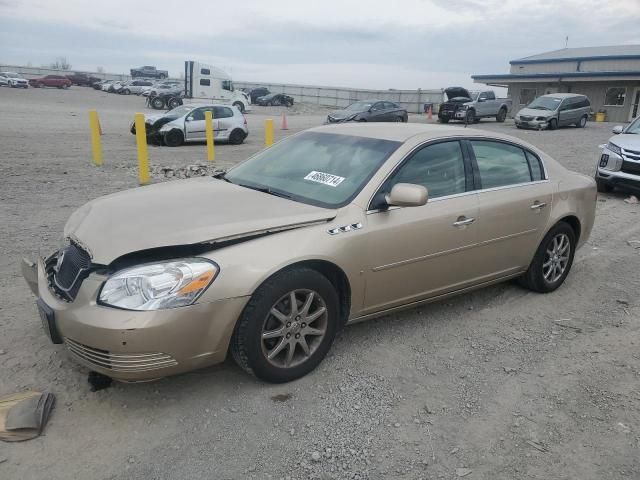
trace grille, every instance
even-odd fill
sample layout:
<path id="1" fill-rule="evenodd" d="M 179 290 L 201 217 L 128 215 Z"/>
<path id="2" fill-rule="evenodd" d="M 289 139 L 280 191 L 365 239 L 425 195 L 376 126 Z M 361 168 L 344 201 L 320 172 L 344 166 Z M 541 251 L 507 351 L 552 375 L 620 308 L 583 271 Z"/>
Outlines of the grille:
<path id="1" fill-rule="evenodd" d="M 521 114 L 520 119 L 524 121 L 529 121 L 533 120 L 534 117 L 532 116 L 526 116 L 522 115 Z"/>
<path id="2" fill-rule="evenodd" d="M 70 244 L 45 260 L 45 268 L 50 287 L 57 296 L 67 301 L 74 301 L 82 282 L 89 274 L 91 267 L 91 260 L 89 254 L 84 250 L 74 244 Z"/>
<path id="3" fill-rule="evenodd" d="M 625 173 L 636 175 L 640 175 L 640 163 L 630 162 L 625 160 L 622 164 L 621 171 Z"/>
<path id="4" fill-rule="evenodd" d="M 622 149 L 622 154 L 625 159 L 635 160 L 636 161 L 640 161 L 640 151 L 636 151 L 627 149 Z"/>
<path id="5" fill-rule="evenodd" d="M 174 366 L 179 363 L 171 356 L 163 353 L 134 353 L 130 354 L 112 353 L 108 351 L 87 346 L 65 337 L 65 344 L 71 353 L 95 366 L 111 370 L 115 372 L 141 372 Z"/>

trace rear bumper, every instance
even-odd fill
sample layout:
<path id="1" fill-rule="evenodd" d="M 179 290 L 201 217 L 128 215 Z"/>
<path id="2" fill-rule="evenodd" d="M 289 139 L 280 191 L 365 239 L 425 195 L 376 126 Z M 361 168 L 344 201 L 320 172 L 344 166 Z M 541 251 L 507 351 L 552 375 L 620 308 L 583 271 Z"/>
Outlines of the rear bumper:
<path id="1" fill-rule="evenodd" d="M 42 259 L 35 263 L 24 259 L 22 268 L 23 274 L 29 286 L 44 304 L 53 311 L 56 329 L 73 358 L 92 370 L 121 381 L 146 381 L 185 372 L 224 361 L 233 328 L 249 297 L 238 297 L 173 309 L 143 312 L 119 309 L 98 305 L 97 298 L 100 288 L 106 277 L 94 273 L 85 279 L 74 302 L 65 302 L 50 291 Z"/>

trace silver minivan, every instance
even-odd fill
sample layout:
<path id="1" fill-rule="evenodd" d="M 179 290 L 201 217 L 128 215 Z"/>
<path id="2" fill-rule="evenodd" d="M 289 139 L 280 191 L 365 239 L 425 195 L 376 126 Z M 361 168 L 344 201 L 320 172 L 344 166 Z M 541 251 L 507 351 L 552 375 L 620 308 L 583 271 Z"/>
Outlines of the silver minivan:
<path id="1" fill-rule="evenodd" d="M 587 96 L 579 94 L 565 93 L 556 93 L 540 96 L 534 100 L 515 115 L 515 123 L 517 128 L 524 128 L 545 129 L 554 130 L 561 126 L 574 125 L 581 128 L 585 127 L 591 110 L 591 105 Z"/>

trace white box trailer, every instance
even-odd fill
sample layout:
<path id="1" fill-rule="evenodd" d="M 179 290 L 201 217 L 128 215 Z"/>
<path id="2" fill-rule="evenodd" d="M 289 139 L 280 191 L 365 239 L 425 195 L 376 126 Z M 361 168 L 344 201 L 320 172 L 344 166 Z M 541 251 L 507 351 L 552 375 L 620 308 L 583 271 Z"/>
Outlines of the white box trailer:
<path id="1" fill-rule="evenodd" d="M 235 90 L 231 77 L 223 70 L 214 66 L 192 61 L 185 61 L 185 98 L 214 103 L 229 104 L 234 106 L 242 112 L 251 110 L 249 98 L 243 91 Z"/>

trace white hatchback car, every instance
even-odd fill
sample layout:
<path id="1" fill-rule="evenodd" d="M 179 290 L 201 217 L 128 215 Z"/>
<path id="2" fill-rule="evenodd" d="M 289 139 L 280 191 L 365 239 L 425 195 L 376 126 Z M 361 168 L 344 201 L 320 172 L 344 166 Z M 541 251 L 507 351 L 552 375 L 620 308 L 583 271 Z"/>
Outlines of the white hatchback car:
<path id="1" fill-rule="evenodd" d="M 147 137 L 150 142 L 174 147 L 179 146 L 186 142 L 206 141 L 205 122 L 205 111 L 211 111 L 213 116 L 214 141 L 220 141 L 232 144 L 241 144 L 248 135 L 247 121 L 243 114 L 234 106 L 226 105 L 186 104 L 162 114 L 154 115 L 145 115 L 145 124 Z M 135 123 L 131 123 L 130 132 L 136 134 Z"/>

